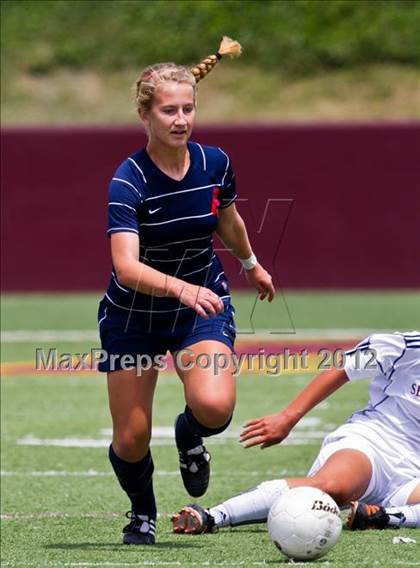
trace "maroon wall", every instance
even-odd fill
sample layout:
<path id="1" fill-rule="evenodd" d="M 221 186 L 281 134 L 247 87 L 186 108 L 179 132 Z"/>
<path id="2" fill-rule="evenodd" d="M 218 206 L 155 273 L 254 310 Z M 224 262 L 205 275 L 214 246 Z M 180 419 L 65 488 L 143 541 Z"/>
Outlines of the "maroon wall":
<path id="1" fill-rule="evenodd" d="M 222 146 L 231 156 L 237 174 L 238 192 L 242 200 L 238 206 L 246 221 L 256 253 L 282 286 L 295 288 L 416 287 L 420 284 L 420 123 L 411 124 L 290 126 L 262 127 L 255 126 L 196 128 L 194 139 L 205 144 Z M 110 268 L 109 243 L 105 236 L 107 184 L 117 165 L 128 155 L 144 144 L 145 139 L 139 128 L 117 127 L 35 129 L 8 128 L 3 130 L 2 157 L 2 212 L 3 290 L 79 290 L 102 289 L 106 285 Z M 226 261 L 233 286 L 244 286 L 244 280 L 226 253 L 221 253 L 222 261 Z"/>

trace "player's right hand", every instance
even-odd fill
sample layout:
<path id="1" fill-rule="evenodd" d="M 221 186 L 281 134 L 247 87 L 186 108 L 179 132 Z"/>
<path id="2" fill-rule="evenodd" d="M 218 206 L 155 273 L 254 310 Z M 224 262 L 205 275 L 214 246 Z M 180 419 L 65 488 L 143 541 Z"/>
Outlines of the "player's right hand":
<path id="1" fill-rule="evenodd" d="M 263 449 L 279 443 L 285 439 L 289 434 L 296 422 L 291 419 L 291 417 L 284 412 L 279 413 L 248 421 L 245 425 L 240 437 L 240 442 L 244 443 L 244 447 L 247 448 L 259 445 Z"/>
<path id="2" fill-rule="evenodd" d="M 194 309 L 199 315 L 205 319 L 209 319 L 210 316 L 214 316 L 224 311 L 224 305 L 219 296 L 207 288 L 183 282 L 179 292 L 177 296 L 180 302 L 186 306 Z"/>

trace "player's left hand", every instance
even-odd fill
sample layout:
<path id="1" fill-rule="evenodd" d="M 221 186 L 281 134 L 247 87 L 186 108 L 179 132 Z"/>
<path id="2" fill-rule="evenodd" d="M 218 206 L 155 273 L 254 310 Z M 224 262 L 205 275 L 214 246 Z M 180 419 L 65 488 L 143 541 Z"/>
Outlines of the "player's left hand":
<path id="1" fill-rule="evenodd" d="M 264 300 L 267 296 L 270 303 L 273 299 L 275 294 L 275 289 L 272 282 L 272 278 L 270 274 L 258 263 L 254 268 L 250 270 L 246 270 L 246 277 L 249 283 L 256 288 L 259 294 L 259 300 Z"/>
<path id="2" fill-rule="evenodd" d="M 245 425 L 240 437 L 240 442 L 244 443 L 244 447 L 247 448 L 260 445 L 261 449 L 267 448 L 279 443 L 287 437 L 292 429 L 296 422 L 288 415 L 284 411 L 279 413 L 248 421 Z"/>

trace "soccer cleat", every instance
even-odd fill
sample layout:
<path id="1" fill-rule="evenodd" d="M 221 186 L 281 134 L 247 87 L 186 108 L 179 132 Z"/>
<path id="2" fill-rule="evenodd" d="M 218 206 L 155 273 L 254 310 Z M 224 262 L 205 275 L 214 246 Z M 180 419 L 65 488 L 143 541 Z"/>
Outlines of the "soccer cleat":
<path id="1" fill-rule="evenodd" d="M 197 497 L 203 496 L 209 486 L 210 472 L 210 466 L 209 464 L 211 457 L 202 442 L 202 438 L 197 435 L 193 438 L 197 440 L 197 446 L 187 450 L 180 448 L 184 445 L 177 439 L 178 431 L 177 425 L 182 416 L 182 414 L 177 417 L 175 424 L 175 435 L 179 456 L 179 465 L 184 487 L 190 496 Z"/>
<path id="2" fill-rule="evenodd" d="M 211 458 L 204 445 L 202 444 L 187 451 L 183 451 L 179 450 L 179 460 L 180 470 L 184 486 L 189 495 L 196 497 L 203 496 L 209 486 L 210 472 L 210 467 L 209 463 Z"/>
<path id="3" fill-rule="evenodd" d="M 214 519 L 207 510 L 196 504 L 191 504 L 181 509 L 178 513 L 174 514 L 171 518 L 174 533 L 181 534 L 179 533 L 191 534 L 212 533 L 217 532 Z"/>
<path id="4" fill-rule="evenodd" d="M 347 521 L 347 527 L 351 530 L 382 529 L 385 529 L 389 524 L 389 517 L 382 506 L 365 504 L 357 501 L 351 502 L 351 509 Z"/>
<path id="5" fill-rule="evenodd" d="M 138 515 L 131 511 L 130 511 L 125 515 L 132 521 L 123 528 L 123 543 L 131 545 L 150 545 L 155 544 L 155 540 L 156 522 L 154 518 L 150 518 L 146 515 Z"/>

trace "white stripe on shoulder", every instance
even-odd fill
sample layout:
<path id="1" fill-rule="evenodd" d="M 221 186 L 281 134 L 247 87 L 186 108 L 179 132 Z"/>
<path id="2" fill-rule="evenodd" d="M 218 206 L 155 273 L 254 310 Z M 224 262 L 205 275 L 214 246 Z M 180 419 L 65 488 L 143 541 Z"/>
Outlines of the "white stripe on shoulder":
<path id="1" fill-rule="evenodd" d="M 132 228 L 128 227 L 113 227 L 106 232 L 109 233 L 116 231 L 119 232 L 132 232 L 138 234 L 140 233 L 136 230 Z"/>
<path id="2" fill-rule="evenodd" d="M 144 183 L 147 183 L 147 181 L 142 170 L 136 162 L 130 157 L 129 156 L 128 160 L 133 163 L 142 176 Z"/>
<path id="3" fill-rule="evenodd" d="M 136 209 L 124 203 L 116 202 L 109 202 L 108 205 L 121 206 L 126 207 L 130 209 L 135 212 L 137 212 Z"/>
<path id="4" fill-rule="evenodd" d="M 409 332 L 403 332 L 402 335 L 407 339 L 420 339 L 420 333 L 416 331 L 411 331 Z"/>
<path id="5" fill-rule="evenodd" d="M 212 213 L 207 213 L 207 214 L 177 218 L 166 221 L 154 223 L 142 223 L 139 225 L 144 226 L 155 226 L 167 224 L 179 221 L 191 219 L 202 218 L 206 217 L 211 216 L 214 214 Z"/>
<path id="6" fill-rule="evenodd" d="M 184 190 L 170 192 L 156 196 L 145 198 L 145 202 L 152 200 L 158 199 L 164 197 L 177 195 L 183 193 L 197 191 L 210 188 L 218 187 L 222 184 L 210 184 L 212 185 L 201 186 Z"/>
<path id="7" fill-rule="evenodd" d="M 112 181 L 118 181 L 126 184 L 133 189 L 134 189 L 139 196 L 142 201 L 143 201 L 143 197 L 138 189 L 132 184 L 126 180 L 119 178 L 114 177 L 113 176 Z"/>
<path id="8" fill-rule="evenodd" d="M 203 160 L 203 168 L 205 172 L 206 170 L 206 159 L 204 150 L 202 146 L 198 143 L 195 144 L 199 147 L 199 148 L 202 154 Z"/>
<path id="9" fill-rule="evenodd" d="M 221 183 L 223 186 L 225 178 L 226 177 L 230 162 L 230 160 L 227 154 L 219 147 L 218 148 L 222 154 L 226 157 L 227 161 L 225 172 L 223 178 Z"/>

